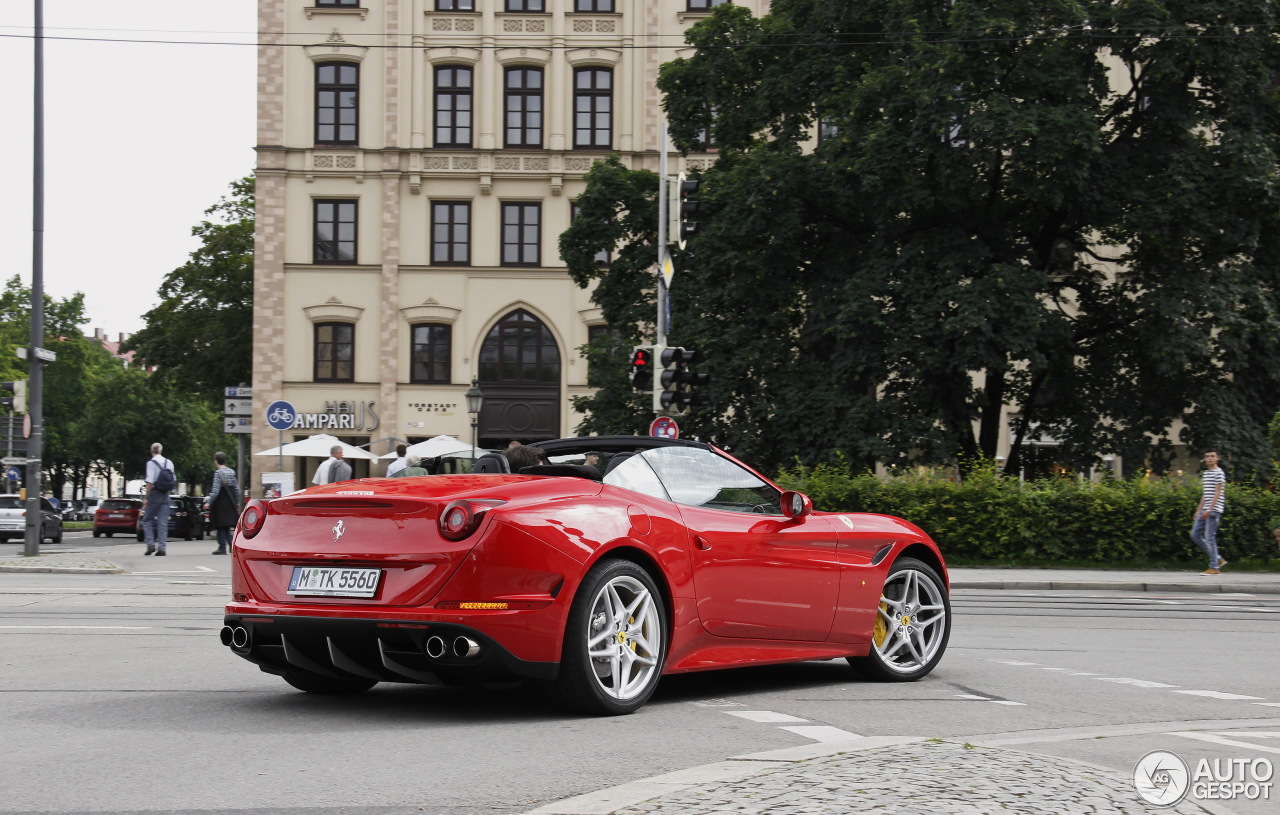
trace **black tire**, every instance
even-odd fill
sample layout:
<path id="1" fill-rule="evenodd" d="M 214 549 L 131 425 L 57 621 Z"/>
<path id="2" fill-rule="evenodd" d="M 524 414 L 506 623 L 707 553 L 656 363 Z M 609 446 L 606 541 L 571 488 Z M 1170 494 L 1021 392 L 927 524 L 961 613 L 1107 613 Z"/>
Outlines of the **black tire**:
<path id="1" fill-rule="evenodd" d="M 97 538 L 101 536 L 101 531 L 95 528 L 92 532 L 92 537 Z"/>
<path id="2" fill-rule="evenodd" d="M 931 672 L 946 651 L 951 625 L 951 613 L 947 589 L 936 571 L 924 562 L 907 556 L 894 561 L 887 575 L 877 610 L 870 651 L 866 657 L 849 657 L 848 662 L 863 677 L 879 681 L 905 682 L 918 680 Z"/>
<path id="3" fill-rule="evenodd" d="M 60 525 L 58 531 L 56 535 L 50 538 L 51 543 L 57 544 L 62 542 L 63 536 L 63 530 Z"/>
<path id="4" fill-rule="evenodd" d="M 193 532 L 189 529 L 185 536 L 185 540 L 192 541 L 195 537 Z"/>
<path id="5" fill-rule="evenodd" d="M 141 532 L 136 533 L 136 538 L 138 542 L 145 542 L 145 535 Z"/>
<path id="6" fill-rule="evenodd" d="M 111 538 L 113 535 L 113 533 L 109 531 L 104 532 L 104 533 L 107 538 Z"/>
<path id="7" fill-rule="evenodd" d="M 376 685 L 378 681 L 360 678 L 346 679 L 338 679 L 301 671 L 288 671 L 283 674 L 284 680 L 293 687 L 308 693 L 327 695 L 352 695 L 364 692 Z"/>
<path id="8" fill-rule="evenodd" d="M 606 559 L 595 565 L 584 578 L 571 607 L 566 628 L 558 679 L 548 688 L 553 698 L 573 710 L 596 715 L 624 715 L 636 711 L 648 701 L 658 685 L 667 655 L 668 626 L 664 599 L 651 576 L 634 562 L 620 559 Z M 626 621 L 612 616 L 610 597 L 620 602 L 628 612 Z M 593 656 L 591 642 L 597 640 Z"/>

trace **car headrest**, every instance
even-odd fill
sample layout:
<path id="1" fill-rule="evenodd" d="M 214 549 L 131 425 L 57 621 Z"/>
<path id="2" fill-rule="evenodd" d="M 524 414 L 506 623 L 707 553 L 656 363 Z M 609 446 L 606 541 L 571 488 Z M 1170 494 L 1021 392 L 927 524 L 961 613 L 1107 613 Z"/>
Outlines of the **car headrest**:
<path id="1" fill-rule="evenodd" d="M 609 462 L 606 467 L 604 474 L 607 475 L 624 461 L 637 454 L 634 452 L 623 452 L 615 455 Z"/>
<path id="2" fill-rule="evenodd" d="M 477 458 L 473 467 L 473 473 L 511 473 L 509 463 L 505 457 L 497 453 L 487 453 Z"/>

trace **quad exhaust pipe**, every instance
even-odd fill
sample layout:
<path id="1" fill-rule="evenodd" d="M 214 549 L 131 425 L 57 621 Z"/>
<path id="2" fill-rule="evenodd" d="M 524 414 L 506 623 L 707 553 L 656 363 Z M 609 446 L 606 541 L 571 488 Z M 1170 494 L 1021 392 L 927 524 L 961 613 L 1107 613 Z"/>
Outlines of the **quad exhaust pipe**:
<path id="1" fill-rule="evenodd" d="M 234 626 L 225 625 L 220 631 L 219 637 L 222 644 L 233 648 L 237 650 L 245 650 L 249 644 L 250 640 L 250 635 L 248 629 L 242 626 Z"/>
<path id="2" fill-rule="evenodd" d="M 478 655 L 481 649 L 479 644 L 470 638 L 463 636 L 459 636 L 454 640 L 453 647 L 453 652 L 456 657 L 463 659 L 467 659 L 472 658 Z"/>
<path id="3" fill-rule="evenodd" d="M 441 635 L 432 635 L 425 640 L 424 648 L 426 655 L 433 659 L 439 659 L 450 653 L 458 659 L 470 659 L 478 656 L 481 650 L 480 644 L 469 637 L 463 636 L 456 637 L 450 645 Z"/>

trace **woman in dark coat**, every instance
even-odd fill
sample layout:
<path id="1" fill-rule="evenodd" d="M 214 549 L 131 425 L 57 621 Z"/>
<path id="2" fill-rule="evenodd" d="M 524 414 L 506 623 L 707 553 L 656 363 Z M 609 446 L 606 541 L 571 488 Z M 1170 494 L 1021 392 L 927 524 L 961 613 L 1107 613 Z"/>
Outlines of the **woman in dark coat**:
<path id="1" fill-rule="evenodd" d="M 232 533 L 240 514 L 240 495 L 235 471 L 225 465 L 227 455 L 223 452 L 216 452 L 214 458 L 216 467 L 210 491 L 205 503 L 210 509 L 210 524 L 216 528 L 218 548 L 211 553 L 217 555 L 228 554 L 232 539 Z"/>

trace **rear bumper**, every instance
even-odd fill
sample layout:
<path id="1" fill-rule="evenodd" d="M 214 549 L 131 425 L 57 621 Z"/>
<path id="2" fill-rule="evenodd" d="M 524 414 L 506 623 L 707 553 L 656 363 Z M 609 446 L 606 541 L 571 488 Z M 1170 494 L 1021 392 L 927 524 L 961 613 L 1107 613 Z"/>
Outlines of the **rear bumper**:
<path id="1" fill-rule="evenodd" d="M 470 626 L 447 622 L 412 623 L 395 619 L 357 619 L 285 615 L 227 613 L 221 637 L 230 650 L 269 673 L 280 675 L 289 671 L 301 671 L 336 678 L 362 678 L 390 682 L 429 684 L 457 681 L 486 681 L 514 678 L 553 680 L 558 672 L 558 663 L 521 660 L 482 632 Z M 455 642 L 464 637 L 478 646 L 478 652 L 468 655 L 455 653 Z M 429 641 L 439 636 L 445 652 L 433 657 L 439 648 L 429 648 Z"/>

